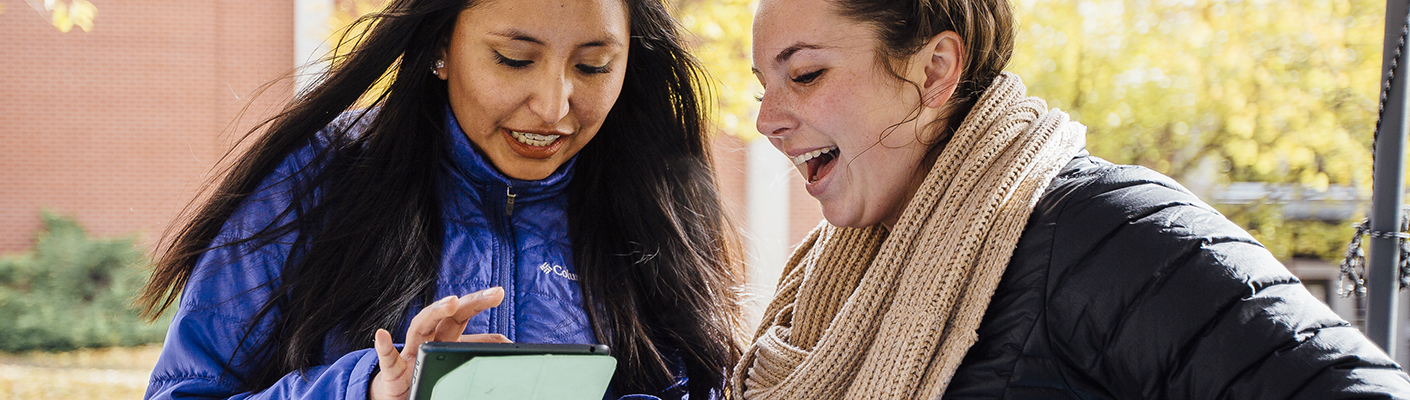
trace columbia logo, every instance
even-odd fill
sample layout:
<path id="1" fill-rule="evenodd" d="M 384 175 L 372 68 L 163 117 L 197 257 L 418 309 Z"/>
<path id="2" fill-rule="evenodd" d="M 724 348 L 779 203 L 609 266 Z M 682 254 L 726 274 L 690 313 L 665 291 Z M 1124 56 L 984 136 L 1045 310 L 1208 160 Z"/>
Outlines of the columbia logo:
<path id="1" fill-rule="evenodd" d="M 572 281 L 577 281 L 578 279 L 577 275 L 567 271 L 565 267 L 548 263 L 544 263 L 539 266 L 540 270 L 546 274 L 556 275 Z"/>

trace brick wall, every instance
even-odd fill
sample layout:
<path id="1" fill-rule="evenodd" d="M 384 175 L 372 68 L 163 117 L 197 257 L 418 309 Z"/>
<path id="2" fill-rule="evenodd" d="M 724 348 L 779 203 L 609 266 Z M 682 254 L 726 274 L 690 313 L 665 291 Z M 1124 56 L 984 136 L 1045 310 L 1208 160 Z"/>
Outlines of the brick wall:
<path id="1" fill-rule="evenodd" d="M 250 104 L 250 94 L 262 85 L 289 72 L 293 58 L 293 7 L 290 1 L 258 0 L 157 1 L 153 0 L 93 1 L 99 10 L 92 32 L 59 32 L 24 0 L 0 0 L 0 96 L 0 253 L 29 248 L 42 206 L 73 215 L 93 232 L 102 235 L 137 234 L 149 241 L 157 238 L 179 210 L 188 203 L 218 157 L 230 146 L 233 131 L 242 133 L 288 99 L 292 86 L 287 80 L 276 84 Z M 231 123 L 247 104 L 252 106 L 238 123 Z"/>

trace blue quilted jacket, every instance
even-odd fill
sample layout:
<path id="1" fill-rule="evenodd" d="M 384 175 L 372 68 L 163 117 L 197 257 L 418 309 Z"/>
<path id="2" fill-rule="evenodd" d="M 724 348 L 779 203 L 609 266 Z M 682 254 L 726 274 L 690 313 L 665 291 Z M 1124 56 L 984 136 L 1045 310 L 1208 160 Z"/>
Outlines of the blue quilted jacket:
<path id="1" fill-rule="evenodd" d="M 572 160 L 544 180 L 522 181 L 503 176 L 473 148 L 451 113 L 447 112 L 451 158 L 442 170 L 444 246 L 436 296 L 462 295 L 497 286 L 505 288 L 503 304 L 471 318 L 465 333 L 499 333 L 518 343 L 597 343 L 583 306 L 567 231 L 566 188 L 572 174 Z M 322 366 L 288 374 L 271 387 L 257 393 L 242 392 L 237 377 L 254 367 L 229 362 L 255 314 L 271 295 L 271 282 L 278 280 L 294 234 L 268 245 L 217 246 L 250 236 L 272 223 L 289 206 L 291 182 L 307 178 L 304 168 L 315 163 L 314 156 L 327 143 L 321 140 L 292 154 L 227 221 L 211 249 L 201 257 L 181 297 L 145 398 L 318 399 L 364 399 L 377 359 L 369 338 L 327 337 Z M 413 306 L 398 331 L 404 331 L 421 307 Z M 256 333 L 267 331 L 274 320 L 269 316 L 260 321 Z M 350 118 L 340 118 L 327 129 L 343 129 Z M 685 378 L 662 393 L 679 393 Z M 630 395 L 623 398 L 651 399 L 655 396 Z M 246 347 L 256 341 L 247 338 Z"/>

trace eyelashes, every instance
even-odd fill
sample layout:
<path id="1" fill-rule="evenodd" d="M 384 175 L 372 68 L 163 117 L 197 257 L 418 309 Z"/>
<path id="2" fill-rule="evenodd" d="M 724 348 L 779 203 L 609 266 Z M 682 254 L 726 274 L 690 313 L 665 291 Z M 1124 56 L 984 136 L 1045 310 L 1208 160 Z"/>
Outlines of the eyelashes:
<path id="1" fill-rule="evenodd" d="M 819 69 L 819 70 L 812 72 L 800 75 L 796 77 L 792 78 L 793 83 L 806 84 L 810 84 L 822 75 L 827 69 Z"/>
<path id="2" fill-rule="evenodd" d="M 506 57 L 496 51 L 493 51 L 497 63 L 516 69 L 524 68 L 533 63 L 531 60 L 519 60 Z"/>
<path id="3" fill-rule="evenodd" d="M 594 66 L 583 64 L 579 64 L 575 66 L 580 71 L 586 74 L 594 75 L 597 74 L 603 74 L 611 72 L 608 65 L 598 66 Z"/>
<path id="4" fill-rule="evenodd" d="M 504 65 L 513 69 L 523 69 L 534 63 L 532 60 L 523 60 L 513 59 L 505 56 L 496 51 L 492 51 L 495 57 L 495 61 L 499 64 Z M 574 67 L 581 72 L 590 75 L 605 74 L 611 72 L 609 65 L 596 66 L 585 64 L 578 64 Z"/>
<path id="5" fill-rule="evenodd" d="M 810 85 L 823 75 L 826 69 L 820 69 L 815 71 L 797 76 L 790 79 L 794 83 L 802 85 Z M 753 95 L 754 101 L 762 102 L 764 96 L 767 91 L 761 91 Z"/>

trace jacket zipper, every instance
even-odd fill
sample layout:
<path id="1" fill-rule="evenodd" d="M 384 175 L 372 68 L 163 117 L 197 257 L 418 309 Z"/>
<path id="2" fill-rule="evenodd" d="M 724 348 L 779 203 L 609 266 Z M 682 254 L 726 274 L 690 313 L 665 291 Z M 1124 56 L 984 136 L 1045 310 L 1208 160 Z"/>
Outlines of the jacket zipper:
<path id="1" fill-rule="evenodd" d="M 516 196 L 512 191 L 512 186 L 506 186 L 506 194 L 505 217 L 512 217 L 514 207 L 514 203 Z"/>
<path id="2" fill-rule="evenodd" d="M 498 253 L 499 259 L 496 270 L 499 278 L 498 282 L 504 289 L 504 297 L 502 303 L 497 308 L 497 331 L 512 341 L 517 340 L 513 323 L 516 305 L 515 294 L 517 293 L 514 275 L 516 269 L 515 265 L 517 246 L 513 233 L 512 216 L 514 201 L 517 196 L 510 185 L 506 185 L 504 214 L 500 219 L 498 238 L 503 242 L 502 251 Z"/>

